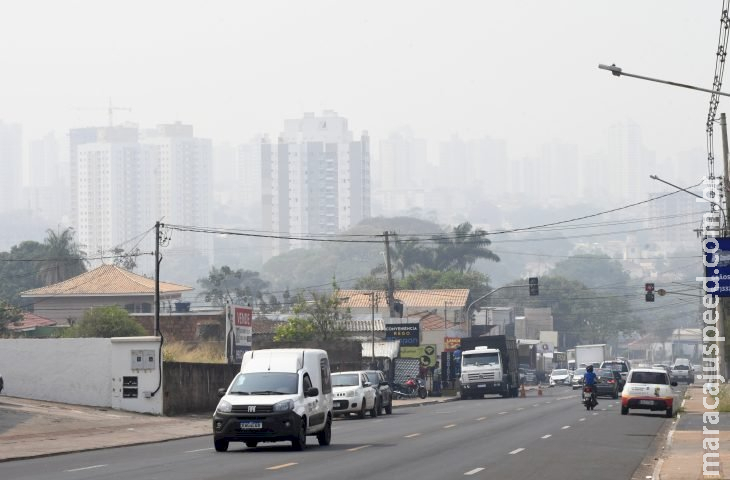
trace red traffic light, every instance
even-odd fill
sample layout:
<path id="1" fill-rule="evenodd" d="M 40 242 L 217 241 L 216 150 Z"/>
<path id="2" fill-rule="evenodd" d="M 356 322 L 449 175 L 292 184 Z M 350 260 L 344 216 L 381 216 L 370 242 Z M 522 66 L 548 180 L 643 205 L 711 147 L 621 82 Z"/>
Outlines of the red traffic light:
<path id="1" fill-rule="evenodd" d="M 653 292 L 655 288 L 655 287 L 654 283 L 645 283 L 645 291 L 649 292 Z"/>

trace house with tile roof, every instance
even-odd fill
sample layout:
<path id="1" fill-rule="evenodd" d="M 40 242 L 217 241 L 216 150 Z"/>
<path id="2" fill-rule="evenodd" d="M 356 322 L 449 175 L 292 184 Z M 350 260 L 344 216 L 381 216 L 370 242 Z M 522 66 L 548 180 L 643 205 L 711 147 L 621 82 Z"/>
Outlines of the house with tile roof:
<path id="1" fill-rule="evenodd" d="M 121 306 L 131 313 L 148 313 L 153 311 L 155 292 L 155 280 L 131 272 L 114 265 L 102 265 L 94 269 L 59 283 L 22 292 L 21 297 L 30 301 L 35 314 L 57 322 L 59 326 L 68 325 L 82 318 L 85 311 L 94 307 L 116 305 Z M 161 302 L 180 299 L 183 293 L 194 289 L 190 287 L 161 281 L 159 285 Z"/>
<path id="2" fill-rule="evenodd" d="M 19 321 L 10 323 L 7 327 L 7 330 L 12 334 L 16 336 L 37 337 L 45 336 L 50 334 L 50 329 L 56 326 L 57 322 L 34 314 L 29 312 L 23 312 L 23 318 Z"/>
<path id="3" fill-rule="evenodd" d="M 403 318 L 430 312 L 434 314 L 438 313 L 453 323 L 458 324 L 464 323 L 465 316 L 470 294 L 470 289 L 434 289 L 430 290 L 396 290 L 393 297 L 403 303 Z M 387 316 L 388 310 L 385 291 L 353 290 L 338 290 L 338 296 L 342 300 L 341 307 L 349 308 L 353 315 L 370 314 L 372 306 L 371 293 L 374 293 L 375 301 L 375 311 Z"/>

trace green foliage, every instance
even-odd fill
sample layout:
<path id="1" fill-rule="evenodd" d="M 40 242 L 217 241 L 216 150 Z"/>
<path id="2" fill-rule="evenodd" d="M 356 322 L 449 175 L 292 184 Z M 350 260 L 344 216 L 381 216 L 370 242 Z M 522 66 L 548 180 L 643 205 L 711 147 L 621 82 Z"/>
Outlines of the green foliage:
<path id="1" fill-rule="evenodd" d="M 136 258 L 141 254 L 140 248 L 135 248 L 126 253 L 123 248 L 117 247 L 112 250 L 113 255 L 115 256 L 113 264 L 128 271 L 133 271 L 137 266 Z"/>
<path id="2" fill-rule="evenodd" d="M 227 266 L 223 266 L 219 269 L 213 266 L 207 278 L 198 279 L 198 283 L 202 288 L 206 301 L 210 302 L 217 306 L 222 306 L 228 301 L 237 304 L 241 304 L 252 303 L 255 298 L 262 299 L 263 290 L 267 288 L 269 283 L 261 279 L 258 272 L 240 269 L 234 270 Z"/>
<path id="3" fill-rule="evenodd" d="M 47 259 L 44 263 L 43 268 L 38 272 L 44 286 L 47 285 L 55 284 L 86 272 L 85 252 L 81 251 L 79 244 L 74 239 L 74 231 L 71 227 L 60 232 L 55 232 L 51 229 L 47 230 L 47 236 L 44 242 L 46 250 L 45 254 Z"/>
<path id="4" fill-rule="evenodd" d="M 20 292 L 44 286 L 38 274 L 39 270 L 46 268 L 41 260 L 46 257 L 46 249 L 43 244 L 33 241 L 25 241 L 12 247 L 9 252 L 0 252 L 0 299 L 15 305 L 22 305 L 22 300 L 19 296 Z M 37 261 L 29 261 L 33 259 L 40 259 Z"/>
<path id="5" fill-rule="evenodd" d="M 343 337 L 345 333 L 344 323 L 352 318 L 349 311 L 342 312 L 340 307 L 341 301 L 337 294 L 336 284 L 333 291 L 328 294 L 318 294 L 314 292 L 310 292 L 311 300 L 307 300 L 303 294 L 299 296 L 293 308 L 294 316 L 284 325 L 278 328 L 274 337 L 276 341 L 306 341 L 313 340 L 328 341 Z"/>
<path id="6" fill-rule="evenodd" d="M 441 237 L 433 237 L 437 245 L 433 252 L 433 262 L 429 267 L 440 270 L 455 269 L 462 273 L 469 270 L 479 258 L 498 262 L 500 258 L 487 247 L 492 243 L 486 236 L 487 232 L 482 229 L 473 229 L 471 223 L 465 222 L 453 228 L 449 235 Z"/>
<path id="7" fill-rule="evenodd" d="M 606 255 L 600 254 L 591 254 L 587 255 L 572 256 L 557 263 L 550 273 L 551 276 L 564 278 L 580 282 L 588 287 L 607 286 L 623 286 L 627 284 L 630 277 L 618 261 L 612 259 Z"/>
<path id="8" fill-rule="evenodd" d="M 21 310 L 14 306 L 5 302 L 0 301 L 0 334 L 3 334 L 7 332 L 7 327 L 12 323 L 20 321 L 24 318 Z"/>
<path id="9" fill-rule="evenodd" d="M 145 329 L 136 321 L 130 317 L 127 311 L 117 305 L 111 306 L 96 307 L 86 311 L 82 320 L 76 325 L 67 329 L 64 333 L 64 337 L 85 337 L 102 338 L 142 336 L 146 335 Z"/>

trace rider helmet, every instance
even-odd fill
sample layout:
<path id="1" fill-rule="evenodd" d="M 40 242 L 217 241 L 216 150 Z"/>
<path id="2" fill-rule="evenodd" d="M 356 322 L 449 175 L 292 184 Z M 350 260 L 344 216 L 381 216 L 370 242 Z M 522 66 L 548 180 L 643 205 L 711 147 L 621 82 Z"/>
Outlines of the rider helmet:
<path id="1" fill-rule="evenodd" d="M 588 372 L 592 372 L 593 370 L 593 365 L 588 365 L 586 368 L 586 369 Z"/>

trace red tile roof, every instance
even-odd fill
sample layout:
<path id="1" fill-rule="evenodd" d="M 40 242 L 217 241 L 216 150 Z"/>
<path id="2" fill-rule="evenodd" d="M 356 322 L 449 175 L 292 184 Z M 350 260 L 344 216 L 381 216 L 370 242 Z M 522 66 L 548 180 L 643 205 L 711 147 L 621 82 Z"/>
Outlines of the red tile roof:
<path id="1" fill-rule="evenodd" d="M 469 289 L 435 289 L 433 290 L 399 290 L 395 291 L 394 297 L 403 302 L 406 307 L 411 310 L 418 308 L 443 308 L 445 303 L 452 308 L 460 307 L 465 308 L 469 294 Z M 338 297 L 344 300 L 341 307 L 348 308 L 371 308 L 371 298 L 369 290 L 338 290 Z M 376 301 L 376 308 L 387 308 L 386 297 L 386 291 L 375 291 Z"/>
<path id="2" fill-rule="evenodd" d="M 155 289 L 155 280 L 128 271 L 113 265 L 103 265 L 92 270 L 59 283 L 26 291 L 21 293 L 21 297 L 72 296 L 99 296 L 122 295 L 154 295 Z M 178 293 L 192 290 L 194 288 L 171 283 L 160 282 L 160 294 Z"/>
<path id="3" fill-rule="evenodd" d="M 52 326 L 57 325 L 57 322 L 28 312 L 23 312 L 23 320 L 14 323 L 10 323 L 7 327 L 8 330 L 17 332 L 34 330 L 39 327 Z"/>

